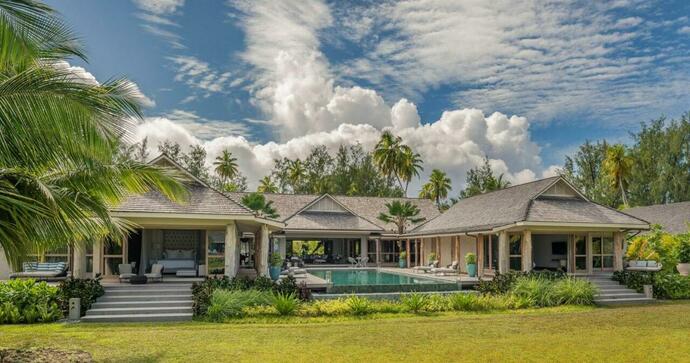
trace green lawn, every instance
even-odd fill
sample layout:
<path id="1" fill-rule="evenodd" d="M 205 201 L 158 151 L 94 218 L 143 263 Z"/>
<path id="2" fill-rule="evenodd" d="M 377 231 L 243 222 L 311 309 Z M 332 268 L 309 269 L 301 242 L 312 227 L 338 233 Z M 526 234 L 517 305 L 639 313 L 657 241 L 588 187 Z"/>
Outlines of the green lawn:
<path id="1" fill-rule="evenodd" d="M 364 362 L 387 361 L 437 362 L 458 361 L 545 361 L 572 362 L 595 361 L 688 361 L 690 357 L 690 301 L 647 306 L 614 308 L 560 308 L 491 314 L 450 313 L 426 316 L 405 316 L 334 319 L 291 319 L 222 324 L 203 323 L 135 324 L 58 324 L 0 327 L 0 347 L 58 347 L 88 350 L 99 361 L 320 361 L 353 361 Z"/>

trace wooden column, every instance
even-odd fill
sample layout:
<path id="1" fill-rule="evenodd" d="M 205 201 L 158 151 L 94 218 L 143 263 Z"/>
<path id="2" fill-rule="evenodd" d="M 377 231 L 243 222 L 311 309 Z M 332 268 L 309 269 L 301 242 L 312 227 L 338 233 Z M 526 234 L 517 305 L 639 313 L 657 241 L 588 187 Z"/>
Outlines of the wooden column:
<path id="1" fill-rule="evenodd" d="M 460 236 L 455 236 L 455 258 L 454 260 L 458 262 L 459 266 L 461 265 L 460 258 L 461 260 L 460 245 Z"/>
<path id="2" fill-rule="evenodd" d="M 380 238 L 378 238 L 375 240 L 376 244 L 376 255 L 375 260 L 376 258 L 376 264 L 378 268 L 380 265 L 380 260 L 381 246 L 381 242 Z"/>
<path id="3" fill-rule="evenodd" d="M 590 275 L 593 273 L 592 262 L 592 253 L 591 249 L 592 239 L 592 233 L 587 233 L 586 242 L 586 252 L 587 270 L 587 274 Z"/>
<path id="4" fill-rule="evenodd" d="M 484 254 L 484 236 L 480 234 L 479 233 L 476 237 L 476 242 L 477 262 L 477 266 L 478 276 L 483 276 L 484 270 L 484 259 L 487 258 Z"/>
<path id="5" fill-rule="evenodd" d="M 363 258 L 368 256 L 368 237 L 364 236 L 360 238 L 360 257 L 362 257 Z"/>
<path id="6" fill-rule="evenodd" d="M 507 231 L 501 231 L 499 234 L 499 242 L 498 240 L 499 245 L 498 249 L 499 257 L 499 263 L 498 269 L 499 273 L 503 274 L 508 272 L 510 268 L 510 262 L 509 264 L 510 258 L 509 253 L 509 239 Z"/>
<path id="7" fill-rule="evenodd" d="M 624 266 L 623 261 L 623 250 L 624 234 L 621 232 L 614 232 L 613 236 L 614 248 L 614 271 L 622 271 Z"/>
<path id="8" fill-rule="evenodd" d="M 410 240 L 409 237 L 406 241 L 406 264 L 407 268 L 410 268 L 411 266 L 411 253 L 410 244 Z"/>
<path id="9" fill-rule="evenodd" d="M 225 251 L 224 274 L 229 277 L 235 277 L 239 268 L 239 245 L 237 235 L 237 229 L 234 221 L 226 225 L 225 240 Z"/>
<path id="10" fill-rule="evenodd" d="M 532 260 L 532 235 L 530 230 L 523 231 L 522 241 L 521 251 L 522 249 L 522 270 L 526 272 L 531 271 L 533 263 Z"/>

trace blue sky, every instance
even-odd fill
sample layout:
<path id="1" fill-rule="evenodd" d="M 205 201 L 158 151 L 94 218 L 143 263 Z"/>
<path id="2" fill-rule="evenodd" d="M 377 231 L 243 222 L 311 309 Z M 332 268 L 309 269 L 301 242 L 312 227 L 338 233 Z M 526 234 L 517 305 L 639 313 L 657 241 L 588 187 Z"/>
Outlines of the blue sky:
<path id="1" fill-rule="evenodd" d="M 50 1 L 86 43 L 90 62 L 72 61 L 71 65 L 83 67 L 100 81 L 123 75 L 135 82 L 150 101 L 136 137 L 206 144 L 210 158 L 226 147 L 242 157 L 240 165 L 252 183 L 270 170 L 272 157 L 301 157 L 310 146 L 321 142 L 330 146 L 357 141 L 369 147 L 382 128 L 390 127 L 421 152 L 427 164 L 426 174 L 435 166 L 448 171 L 455 183 L 463 183 L 465 171 L 487 154 L 496 168 L 517 182 L 545 176 L 584 140 L 604 138 L 628 142 L 627 134 L 642 122 L 663 114 L 673 118 L 690 109 L 690 52 L 690 1 L 620 1 L 590 4 L 583 2 L 503 2 L 424 0 L 404 2 L 244 1 L 198 1 L 168 0 L 102 1 Z"/>

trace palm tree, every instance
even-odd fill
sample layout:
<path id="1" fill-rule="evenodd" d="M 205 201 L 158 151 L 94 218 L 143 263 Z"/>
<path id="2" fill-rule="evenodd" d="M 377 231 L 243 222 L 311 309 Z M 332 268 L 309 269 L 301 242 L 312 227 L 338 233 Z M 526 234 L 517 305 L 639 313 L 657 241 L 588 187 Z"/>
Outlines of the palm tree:
<path id="1" fill-rule="evenodd" d="M 270 176 L 266 176 L 260 180 L 259 185 L 257 188 L 257 192 L 266 193 L 276 193 L 278 192 L 278 188 L 273 181 Z"/>
<path id="2" fill-rule="evenodd" d="M 448 192 L 452 189 L 451 185 L 451 181 L 444 172 L 438 169 L 433 169 L 428 182 L 422 186 L 422 190 L 419 197 L 434 200 L 438 208 L 441 209 L 441 200 L 447 198 Z"/>
<path id="3" fill-rule="evenodd" d="M 265 196 L 260 193 L 251 193 L 246 195 L 242 199 L 242 203 L 250 209 L 257 213 L 259 216 L 271 218 L 277 218 L 280 216 L 272 206 L 272 201 L 266 201 Z"/>
<path id="4" fill-rule="evenodd" d="M 132 123 L 124 121 L 141 117 L 136 86 L 123 78 L 101 84 L 81 79 L 60 62 L 70 56 L 85 58 L 80 44 L 74 35 L 50 7 L 36 2 L 2 0 L 0 4 L 0 123 L 0 245 L 11 264 L 16 267 L 27 253 L 90 241 L 109 235 L 116 239 L 127 234 L 132 225 L 110 215 L 109 206 L 119 204 L 129 193 L 142 193 L 154 188 L 175 201 L 183 201 L 187 194 L 185 187 L 177 181 L 180 174 L 135 160 L 119 157 L 120 138 L 129 139 Z"/>
<path id="5" fill-rule="evenodd" d="M 612 187 L 620 189 L 623 206 L 628 207 L 628 202 L 626 192 L 627 186 L 627 182 L 631 174 L 632 170 L 633 159 L 629 155 L 624 145 L 620 144 L 611 145 L 606 151 L 605 158 L 602 165 L 606 176 L 610 179 Z"/>
<path id="6" fill-rule="evenodd" d="M 394 175 L 398 177 L 397 173 L 400 162 L 401 146 L 401 138 L 393 135 L 390 131 L 386 130 L 382 134 L 380 139 L 376 145 L 373 154 L 374 162 L 379 169 L 389 180 Z M 402 189 L 402 183 L 400 183 L 401 187 Z"/>
<path id="7" fill-rule="evenodd" d="M 299 192 L 301 189 L 302 182 L 306 174 L 306 170 L 303 164 L 299 158 L 289 163 L 288 172 L 288 178 L 292 186 L 293 192 Z"/>
<path id="8" fill-rule="evenodd" d="M 397 227 L 398 234 L 404 234 L 408 224 L 415 224 L 425 220 L 425 217 L 417 217 L 421 211 L 417 206 L 408 201 L 403 202 L 396 200 L 385 204 L 388 213 L 380 213 L 378 219 L 386 223 L 394 223 Z"/>
<path id="9" fill-rule="evenodd" d="M 409 184 L 414 176 L 419 177 L 421 171 L 423 170 L 421 157 L 419 153 L 414 153 L 410 147 L 404 144 L 401 148 L 401 153 L 399 157 L 398 167 L 397 165 L 399 180 L 405 181 L 404 191 L 406 196 L 408 190 Z"/>
<path id="10" fill-rule="evenodd" d="M 213 164 L 215 167 L 215 171 L 222 179 L 223 185 L 227 184 L 227 180 L 232 180 L 238 173 L 238 168 L 237 159 L 233 157 L 231 151 L 227 150 L 223 150 L 222 154 L 216 158 Z"/>

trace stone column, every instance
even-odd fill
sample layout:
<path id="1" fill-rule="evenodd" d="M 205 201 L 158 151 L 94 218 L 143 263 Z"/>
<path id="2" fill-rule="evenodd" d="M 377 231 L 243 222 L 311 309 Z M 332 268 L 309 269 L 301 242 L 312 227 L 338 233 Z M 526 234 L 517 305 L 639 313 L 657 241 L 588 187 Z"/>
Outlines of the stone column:
<path id="1" fill-rule="evenodd" d="M 499 245 L 498 249 L 499 257 L 499 264 L 498 269 L 499 273 L 503 274 L 508 272 L 510 268 L 509 244 L 509 239 L 507 231 L 501 231 L 499 234 L 499 242 L 498 240 Z"/>
<path id="2" fill-rule="evenodd" d="M 587 274 L 589 275 L 593 274 L 592 261 L 592 252 L 591 248 L 592 240 L 592 233 L 587 233 L 586 240 L 586 252 L 587 270 Z"/>
<path id="3" fill-rule="evenodd" d="M 275 240 L 277 244 L 277 250 L 280 255 L 284 260 L 286 257 L 286 237 L 284 236 L 280 236 L 275 239 Z"/>
<path id="4" fill-rule="evenodd" d="M 368 238 L 367 236 L 363 236 L 361 237 L 360 238 L 360 257 L 363 258 L 368 256 Z"/>
<path id="5" fill-rule="evenodd" d="M 259 262 L 257 270 L 259 276 L 268 276 L 268 257 L 270 252 L 269 247 L 269 237 L 270 233 L 266 224 L 262 224 L 260 230 L 260 245 Z"/>
<path id="6" fill-rule="evenodd" d="M 225 256 L 224 270 L 226 276 L 231 277 L 235 277 L 239 269 L 239 251 L 240 251 L 236 225 L 234 220 L 226 225 L 225 240 Z"/>
<path id="7" fill-rule="evenodd" d="M 381 242 L 380 238 L 378 238 L 374 241 L 376 241 L 376 264 L 378 268 L 380 265 L 381 260 L 380 256 L 381 250 Z"/>
<path id="8" fill-rule="evenodd" d="M 624 266 L 623 259 L 623 252 L 624 232 L 614 232 L 613 236 L 614 248 L 614 271 L 622 271 Z"/>
<path id="9" fill-rule="evenodd" d="M 411 249 L 410 240 L 409 237 L 406 241 L 406 267 L 409 268 L 411 267 Z"/>
<path id="10" fill-rule="evenodd" d="M 522 249 L 522 271 L 528 272 L 532 270 L 533 261 L 532 260 L 532 235 L 530 230 L 523 231 L 522 242 L 521 251 Z"/>
<path id="11" fill-rule="evenodd" d="M 97 275 L 103 274 L 102 260 L 103 254 L 102 255 L 103 249 L 103 240 L 99 240 L 94 242 L 93 251 L 93 275 L 94 279 Z"/>
<path id="12" fill-rule="evenodd" d="M 484 270 L 484 259 L 487 258 L 484 254 L 484 236 L 480 234 L 479 233 L 476 237 L 476 241 L 477 263 L 477 267 L 478 275 L 480 278 L 483 274 Z"/>
<path id="13" fill-rule="evenodd" d="M 86 271 L 86 247 L 82 243 L 78 243 L 72 248 L 73 254 L 73 266 L 71 266 L 72 276 L 74 278 L 84 278 Z"/>

